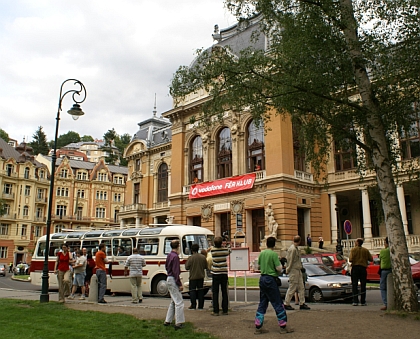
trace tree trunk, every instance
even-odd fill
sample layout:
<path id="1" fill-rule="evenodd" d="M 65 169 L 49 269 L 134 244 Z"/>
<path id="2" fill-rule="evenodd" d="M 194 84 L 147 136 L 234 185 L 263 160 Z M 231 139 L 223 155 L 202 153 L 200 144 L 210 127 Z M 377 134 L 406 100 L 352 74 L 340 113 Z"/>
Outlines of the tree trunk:
<path id="1" fill-rule="evenodd" d="M 352 59 L 355 78 L 363 106 L 366 110 L 368 125 L 368 130 L 365 130 L 372 140 L 373 145 L 372 158 L 376 173 L 377 182 L 380 193 L 385 218 L 386 228 L 390 243 L 390 249 L 394 283 L 395 288 L 395 304 L 397 309 L 411 312 L 418 311 L 418 303 L 411 272 L 408 256 L 408 252 L 401 214 L 397 197 L 397 191 L 392 171 L 391 160 L 386 137 L 386 132 L 380 116 L 380 107 L 374 97 L 370 79 L 367 73 L 357 33 L 357 24 L 354 15 L 352 0 L 341 0 L 341 10 L 344 27 L 343 31 Z"/>

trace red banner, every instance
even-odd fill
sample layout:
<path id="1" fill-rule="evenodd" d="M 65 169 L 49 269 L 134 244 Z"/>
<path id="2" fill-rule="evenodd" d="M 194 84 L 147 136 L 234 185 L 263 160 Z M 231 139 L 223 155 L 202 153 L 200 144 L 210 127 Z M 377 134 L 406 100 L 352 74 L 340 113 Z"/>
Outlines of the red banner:
<path id="1" fill-rule="evenodd" d="M 223 179 L 204 183 L 196 184 L 191 185 L 189 195 L 189 199 L 193 199 L 200 198 L 222 194 L 231 193 L 243 190 L 251 189 L 255 181 L 256 174 L 254 173 L 233 177 Z"/>

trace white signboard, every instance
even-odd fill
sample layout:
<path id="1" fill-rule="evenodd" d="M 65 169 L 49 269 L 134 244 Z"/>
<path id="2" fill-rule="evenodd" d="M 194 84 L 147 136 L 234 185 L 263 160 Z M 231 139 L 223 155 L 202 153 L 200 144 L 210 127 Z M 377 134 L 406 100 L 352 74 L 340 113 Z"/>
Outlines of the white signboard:
<path id="1" fill-rule="evenodd" d="M 240 247 L 242 248 L 231 248 L 231 254 L 230 252 L 229 262 L 230 270 L 233 271 L 249 271 L 249 248 L 244 248 Z"/>

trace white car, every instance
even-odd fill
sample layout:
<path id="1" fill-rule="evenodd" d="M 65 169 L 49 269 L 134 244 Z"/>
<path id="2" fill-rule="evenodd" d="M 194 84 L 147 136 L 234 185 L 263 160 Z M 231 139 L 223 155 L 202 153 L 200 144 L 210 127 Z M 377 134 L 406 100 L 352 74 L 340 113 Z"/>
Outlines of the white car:
<path id="1" fill-rule="evenodd" d="M 347 276 L 339 274 L 322 264 L 303 263 L 303 267 L 305 268 L 307 276 L 307 281 L 305 285 L 305 298 L 312 302 L 322 302 L 325 300 L 338 299 L 342 299 L 344 300 L 352 297 L 352 287 L 351 278 Z M 285 295 L 289 286 L 289 279 L 287 275 L 284 275 L 279 277 L 282 283 L 279 288 L 282 296 L 286 296 Z"/>

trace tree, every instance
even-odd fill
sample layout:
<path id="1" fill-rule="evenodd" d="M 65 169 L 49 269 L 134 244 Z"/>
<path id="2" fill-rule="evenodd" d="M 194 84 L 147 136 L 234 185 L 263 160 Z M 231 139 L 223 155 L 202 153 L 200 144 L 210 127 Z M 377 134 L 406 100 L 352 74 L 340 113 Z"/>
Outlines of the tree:
<path id="1" fill-rule="evenodd" d="M 71 131 L 68 132 L 59 136 L 57 140 L 57 149 L 59 149 L 71 143 L 76 143 L 81 141 L 80 135 L 77 132 Z M 50 143 L 51 146 L 51 143 L 54 144 L 54 143 L 52 140 Z"/>
<path id="2" fill-rule="evenodd" d="M 81 137 L 80 141 L 87 142 L 93 142 L 94 140 L 92 136 L 88 135 L 85 135 Z"/>
<path id="3" fill-rule="evenodd" d="M 130 134 L 126 133 L 119 136 L 118 135 L 115 141 L 115 145 L 118 149 L 120 153 L 120 165 L 125 166 L 129 165 L 128 164 L 128 161 L 125 159 L 123 157 L 124 150 L 130 142 L 131 141 L 131 137 Z"/>
<path id="4" fill-rule="evenodd" d="M 209 123 L 211 115 L 218 115 L 219 119 L 226 110 L 237 112 L 250 111 L 256 120 L 268 121 L 271 114 L 287 115 L 299 127 L 300 139 L 307 159 L 319 174 L 323 172 L 331 150 L 332 141 L 357 145 L 360 151 L 359 171 L 361 175 L 368 169 L 375 171 L 390 245 L 394 281 L 397 310 L 418 311 L 418 305 L 408 259 L 408 252 L 396 190 L 397 175 L 392 168 L 399 165 L 400 150 L 396 141 L 396 134 L 412 132 L 411 125 L 417 118 L 418 111 L 413 110 L 413 103 L 418 102 L 420 91 L 418 76 L 420 72 L 420 26 L 418 22 L 419 0 L 370 1 L 343 0 L 337 1 L 287 0 L 226 0 L 225 4 L 237 17 L 242 25 L 246 26 L 257 13 L 262 16 L 261 29 L 269 39 L 269 49 L 267 53 L 257 49 L 248 48 L 235 55 L 228 49 L 217 45 L 206 51 L 200 51 L 196 63 L 191 67 L 180 67 L 173 77 L 170 88 L 171 94 L 179 104 L 187 94 L 203 88 L 209 92 L 210 99 L 203 107 L 202 122 Z"/>
<path id="5" fill-rule="evenodd" d="M 9 136 L 7 132 L 0 128 L 0 138 L 1 138 L 7 142 L 9 141 Z"/>
<path id="6" fill-rule="evenodd" d="M 30 141 L 30 145 L 33 149 L 33 154 L 39 154 L 48 155 L 49 150 L 49 146 L 47 141 L 47 137 L 43 130 L 43 126 L 39 126 L 38 128 L 32 137 L 33 139 L 31 143 Z"/>
<path id="7" fill-rule="evenodd" d="M 108 154 L 105 158 L 105 162 L 109 164 L 115 164 L 119 157 L 114 152 L 113 146 L 115 141 L 118 136 L 114 128 L 112 130 L 108 130 L 104 135 L 104 145 L 102 148 L 105 152 L 106 150 Z"/>

